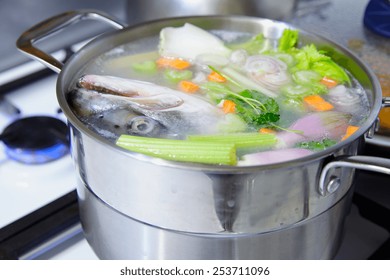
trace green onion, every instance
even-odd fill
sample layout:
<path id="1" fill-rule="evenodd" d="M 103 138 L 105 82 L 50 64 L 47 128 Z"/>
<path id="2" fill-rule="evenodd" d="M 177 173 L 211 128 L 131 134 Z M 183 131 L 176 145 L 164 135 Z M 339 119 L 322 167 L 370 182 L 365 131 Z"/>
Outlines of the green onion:
<path id="1" fill-rule="evenodd" d="M 277 136 L 273 134 L 251 133 L 233 133 L 231 134 L 224 134 L 202 135 L 190 135 L 186 138 L 190 141 L 196 143 L 207 142 L 220 143 L 218 144 L 232 143 L 238 148 L 264 147 L 269 147 L 274 146 L 277 142 Z"/>
<path id="2" fill-rule="evenodd" d="M 236 81 L 235 82 L 235 84 L 240 84 L 241 86 L 239 87 L 243 88 L 256 90 L 268 96 L 273 98 L 277 97 L 277 93 L 274 92 L 266 88 L 255 82 L 249 78 L 245 75 L 234 69 L 233 68 L 225 67 L 222 72 L 224 75 L 224 77 L 231 77 L 228 79 Z"/>
<path id="3" fill-rule="evenodd" d="M 147 155 L 169 160 L 210 164 L 231 165 L 235 165 L 237 161 L 235 145 L 230 143 L 222 143 L 218 142 L 214 143 L 209 141 L 194 142 L 192 141 L 168 139 L 143 137 L 127 135 L 121 135 L 117 140 L 116 144 L 121 147 L 131 151 L 141 153 Z"/>

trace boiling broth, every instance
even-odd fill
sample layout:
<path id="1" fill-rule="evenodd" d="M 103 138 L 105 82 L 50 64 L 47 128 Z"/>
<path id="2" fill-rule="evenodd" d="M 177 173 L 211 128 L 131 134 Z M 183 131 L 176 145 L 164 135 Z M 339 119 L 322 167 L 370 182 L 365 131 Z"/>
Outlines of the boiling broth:
<path id="1" fill-rule="evenodd" d="M 250 34 L 217 30 L 209 33 L 223 43 L 222 52 L 228 49 L 228 55 L 205 51 L 194 58 L 162 54 L 161 37 L 144 38 L 116 48 L 100 56 L 86 67 L 77 87 L 67 95 L 75 114 L 92 130 L 116 144 L 120 135 L 131 135 L 139 137 L 159 138 L 186 142 L 190 138 L 197 141 L 217 142 L 229 135 L 246 138 L 249 134 L 268 135 L 256 145 L 241 146 L 236 143 L 234 148 L 236 160 L 231 164 L 248 165 L 267 164 L 301 157 L 329 147 L 345 139 L 359 128 L 369 114 L 369 105 L 364 89 L 344 68 L 341 74 L 343 80 L 323 76 L 322 71 L 303 66 L 299 57 L 317 51 L 314 46 L 295 46 L 287 51 L 278 49 L 281 41 Z M 323 53 L 319 51 L 313 55 L 327 63 L 329 58 L 321 57 Z M 199 163 L 230 164 L 223 162 L 205 162 L 199 159 Z M 200 139 L 199 135 L 220 137 Z M 181 160 L 173 155 L 162 158 Z M 320 67 L 320 62 L 308 62 Z M 231 103 L 234 108 L 227 108 L 226 103 Z M 144 153 L 159 157 L 158 153 Z M 282 151 L 282 157 L 275 150 Z M 337 71 L 342 67 L 334 66 Z M 183 66 L 174 66 L 173 62 Z M 306 48 L 307 54 L 301 51 Z M 185 81 L 188 87 L 182 86 Z"/>

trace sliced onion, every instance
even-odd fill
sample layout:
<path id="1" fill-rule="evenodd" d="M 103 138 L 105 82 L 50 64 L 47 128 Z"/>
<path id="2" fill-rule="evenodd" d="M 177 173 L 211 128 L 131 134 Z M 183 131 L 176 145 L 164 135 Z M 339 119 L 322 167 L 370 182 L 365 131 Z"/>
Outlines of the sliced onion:
<path id="1" fill-rule="evenodd" d="M 276 90 L 280 88 L 281 86 L 289 83 L 290 81 L 290 77 L 288 73 L 284 71 L 282 71 L 280 72 L 271 74 L 267 74 L 262 76 L 258 78 L 258 82 L 262 84 L 266 87 L 270 89 Z"/>
<path id="2" fill-rule="evenodd" d="M 329 90 L 328 96 L 328 100 L 334 105 L 337 110 L 344 112 L 353 113 L 360 110 L 361 99 L 359 95 L 350 91 L 343 85 L 339 85 Z"/>
<path id="3" fill-rule="evenodd" d="M 270 57 L 259 55 L 255 55 L 257 56 L 249 56 L 247 60 L 245 66 L 244 66 L 246 71 L 253 74 L 257 74 L 262 75 L 260 74 L 274 73 L 280 71 L 280 67 L 278 62 L 277 59 L 275 59 Z"/>
<path id="4" fill-rule="evenodd" d="M 267 56 L 259 55 L 248 57 L 244 68 L 252 79 L 258 83 L 269 89 L 276 90 L 291 81 L 290 75 L 286 72 L 287 65 L 283 62 L 275 58 Z"/>
<path id="5" fill-rule="evenodd" d="M 246 51 L 242 49 L 238 49 L 238 50 L 233 51 L 230 56 L 230 62 L 239 66 L 241 66 L 245 65 L 248 55 Z"/>

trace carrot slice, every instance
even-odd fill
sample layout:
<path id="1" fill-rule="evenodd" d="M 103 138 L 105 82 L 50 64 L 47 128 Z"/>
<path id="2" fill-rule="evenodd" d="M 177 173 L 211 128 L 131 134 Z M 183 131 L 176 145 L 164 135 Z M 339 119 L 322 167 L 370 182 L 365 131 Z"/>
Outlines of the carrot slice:
<path id="1" fill-rule="evenodd" d="M 259 131 L 259 133 L 270 134 L 275 134 L 275 131 L 271 129 L 267 128 L 260 128 Z"/>
<path id="2" fill-rule="evenodd" d="M 212 71 L 208 76 L 208 80 L 211 81 L 217 82 L 221 83 L 226 82 L 226 78 L 224 77 L 218 73 L 214 71 Z"/>
<path id="3" fill-rule="evenodd" d="M 182 91 L 189 93 L 194 93 L 199 90 L 199 86 L 196 84 L 190 81 L 183 80 L 179 82 L 179 89 Z"/>
<path id="4" fill-rule="evenodd" d="M 342 139 L 343 140 L 347 139 L 349 137 L 359 129 L 359 127 L 358 126 L 354 126 L 350 125 L 351 126 L 348 126 L 345 134 Z"/>
<path id="5" fill-rule="evenodd" d="M 320 81 L 320 83 L 324 84 L 328 88 L 332 88 L 338 85 L 338 82 L 328 77 L 323 77 Z"/>
<path id="6" fill-rule="evenodd" d="M 324 100 L 321 96 L 317 95 L 312 95 L 304 97 L 304 101 L 308 106 L 311 109 L 315 111 L 326 111 L 331 110 L 335 107 L 332 104 Z"/>
<path id="7" fill-rule="evenodd" d="M 191 63 L 185 60 L 174 58 L 159 57 L 161 58 L 157 59 L 156 63 L 158 67 L 168 67 L 180 70 L 183 70 L 190 67 L 191 65 Z"/>
<path id="8" fill-rule="evenodd" d="M 222 107 L 223 112 L 227 114 L 230 113 L 234 113 L 235 111 L 236 104 L 233 101 L 229 100 L 224 100 Z"/>

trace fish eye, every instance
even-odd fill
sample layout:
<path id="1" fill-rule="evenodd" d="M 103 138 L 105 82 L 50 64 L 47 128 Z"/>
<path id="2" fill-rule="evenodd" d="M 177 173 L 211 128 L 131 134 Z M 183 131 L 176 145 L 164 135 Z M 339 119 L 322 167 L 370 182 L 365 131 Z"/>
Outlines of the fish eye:
<path id="1" fill-rule="evenodd" d="M 143 135 L 149 134 L 159 128 L 159 123 L 153 119 L 145 116 L 139 116 L 132 119 L 128 127 L 130 131 L 130 132 Z"/>

